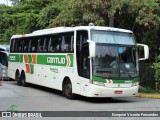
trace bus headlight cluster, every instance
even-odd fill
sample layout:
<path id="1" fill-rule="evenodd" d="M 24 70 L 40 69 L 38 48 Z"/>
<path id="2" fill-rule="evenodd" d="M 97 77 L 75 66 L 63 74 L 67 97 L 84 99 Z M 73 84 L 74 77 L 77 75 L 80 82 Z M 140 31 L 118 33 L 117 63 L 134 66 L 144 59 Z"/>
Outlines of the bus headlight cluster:
<path id="1" fill-rule="evenodd" d="M 132 83 L 132 86 L 138 86 L 139 84 L 139 82 L 134 82 L 136 83 Z"/>
<path id="2" fill-rule="evenodd" d="M 93 84 L 96 85 L 100 86 L 104 86 L 106 85 L 102 82 L 97 81 L 93 81 Z"/>

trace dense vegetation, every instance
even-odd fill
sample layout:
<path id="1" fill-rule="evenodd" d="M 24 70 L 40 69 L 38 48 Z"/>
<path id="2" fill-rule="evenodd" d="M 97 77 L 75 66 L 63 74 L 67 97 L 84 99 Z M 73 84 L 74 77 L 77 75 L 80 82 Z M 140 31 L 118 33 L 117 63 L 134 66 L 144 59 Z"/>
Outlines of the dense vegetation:
<path id="1" fill-rule="evenodd" d="M 0 44 L 8 44 L 11 36 L 14 34 L 22 34 L 29 33 L 35 30 L 40 29 L 54 27 L 58 26 L 87 25 L 91 22 L 95 23 L 96 25 L 105 26 L 110 26 L 132 30 L 134 32 L 138 42 L 148 44 L 150 48 L 151 55 L 149 61 L 154 61 L 159 51 L 160 41 L 159 43 L 160 37 L 160 0 L 11 0 L 14 6 L 8 6 L 1 4 L 0 7 Z"/>

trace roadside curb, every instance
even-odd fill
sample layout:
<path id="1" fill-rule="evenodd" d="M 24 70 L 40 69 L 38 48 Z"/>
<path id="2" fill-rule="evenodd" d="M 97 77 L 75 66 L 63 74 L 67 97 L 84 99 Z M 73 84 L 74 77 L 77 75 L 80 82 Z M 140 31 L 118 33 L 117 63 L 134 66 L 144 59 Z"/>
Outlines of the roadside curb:
<path id="1" fill-rule="evenodd" d="M 160 94 L 151 94 L 143 93 L 139 93 L 135 96 L 145 98 L 151 98 L 160 99 Z"/>

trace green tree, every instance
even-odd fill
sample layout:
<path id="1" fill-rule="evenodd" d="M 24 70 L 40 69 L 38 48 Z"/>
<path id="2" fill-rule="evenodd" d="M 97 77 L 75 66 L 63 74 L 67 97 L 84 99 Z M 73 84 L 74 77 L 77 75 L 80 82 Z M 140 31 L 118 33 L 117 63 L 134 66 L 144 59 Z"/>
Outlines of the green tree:
<path id="1" fill-rule="evenodd" d="M 60 12 L 60 8 L 58 6 L 59 4 L 55 2 L 54 4 L 50 4 L 45 7 L 45 8 L 41 10 L 38 18 L 38 25 L 40 29 L 46 28 L 49 27 L 50 23 L 50 22 L 52 19 L 56 19 L 55 18 Z"/>
<path id="2" fill-rule="evenodd" d="M 40 29 L 37 23 L 38 21 L 40 11 L 44 8 L 49 4 L 51 0 L 33 0 L 35 1 L 30 0 L 26 0 L 22 2 L 24 3 L 23 4 L 19 4 L 14 6 L 8 7 L 10 6 L 1 5 L 0 8 L 0 19 L 1 17 L 0 24 L 0 39 L 1 43 L 9 43 L 9 41 L 12 35 L 17 34 L 23 34 L 32 32 L 35 30 Z"/>
<path id="3" fill-rule="evenodd" d="M 160 54 L 157 58 L 157 61 L 154 63 L 153 64 L 152 68 L 154 68 L 156 72 L 155 73 L 155 77 L 156 79 L 159 83 L 160 86 Z M 159 48 L 159 50 L 160 50 L 160 49 Z"/>
<path id="4" fill-rule="evenodd" d="M 159 33 L 160 27 L 159 29 L 160 21 L 160 1 L 158 0 L 140 0 L 142 1 L 136 0 L 134 0 L 130 2 L 130 6 L 131 6 L 129 10 L 130 14 L 133 14 L 135 19 L 135 26 L 132 27 L 135 29 L 133 29 L 136 34 L 137 38 L 139 38 L 138 41 L 139 42 L 143 43 L 148 44 L 150 48 L 150 52 L 152 52 L 152 54 L 150 56 L 150 60 L 153 61 L 155 60 L 157 55 L 158 49 L 160 47 L 158 43 L 158 39 L 160 39 Z M 135 7 L 136 6 L 138 7 Z"/>

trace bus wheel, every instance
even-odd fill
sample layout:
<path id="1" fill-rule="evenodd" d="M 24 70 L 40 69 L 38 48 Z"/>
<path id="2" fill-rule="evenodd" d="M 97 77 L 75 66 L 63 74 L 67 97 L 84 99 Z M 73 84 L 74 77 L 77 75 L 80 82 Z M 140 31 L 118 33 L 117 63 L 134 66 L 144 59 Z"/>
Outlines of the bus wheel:
<path id="1" fill-rule="evenodd" d="M 107 97 L 107 99 L 106 97 L 107 101 L 111 101 L 112 99 L 112 97 Z"/>
<path id="2" fill-rule="evenodd" d="M 17 80 L 17 85 L 20 85 L 18 86 L 22 85 L 20 78 L 20 76 L 19 71 L 16 71 L 15 78 L 16 82 Z"/>
<path id="3" fill-rule="evenodd" d="M 75 98 L 74 97 L 73 93 L 72 92 L 72 85 L 70 80 L 68 80 L 64 83 L 63 90 L 63 94 L 64 94 L 66 98 L 71 99 Z"/>
<path id="4" fill-rule="evenodd" d="M 23 72 L 20 77 L 22 84 L 22 86 L 26 87 L 27 85 L 25 77 L 25 74 Z"/>

